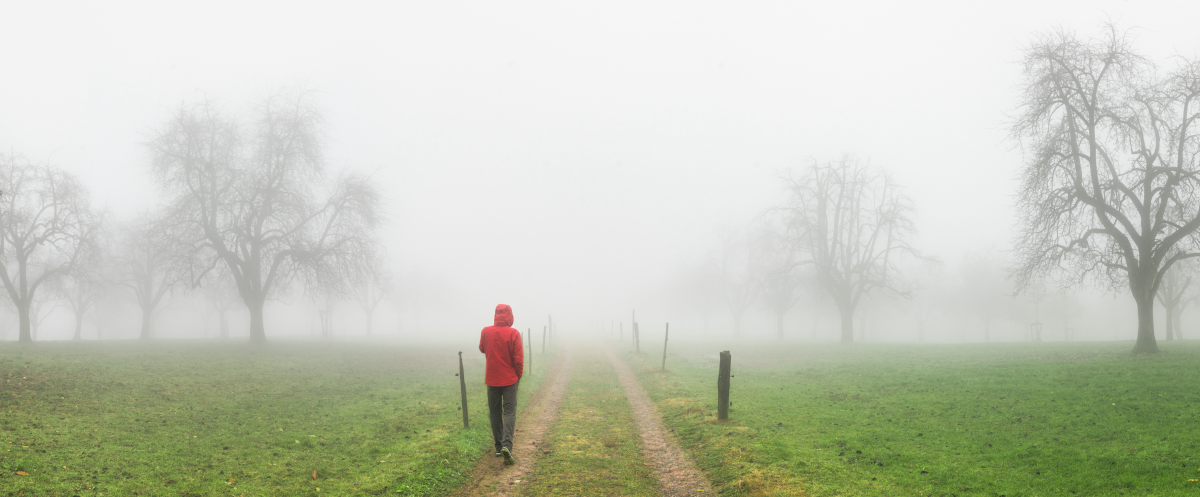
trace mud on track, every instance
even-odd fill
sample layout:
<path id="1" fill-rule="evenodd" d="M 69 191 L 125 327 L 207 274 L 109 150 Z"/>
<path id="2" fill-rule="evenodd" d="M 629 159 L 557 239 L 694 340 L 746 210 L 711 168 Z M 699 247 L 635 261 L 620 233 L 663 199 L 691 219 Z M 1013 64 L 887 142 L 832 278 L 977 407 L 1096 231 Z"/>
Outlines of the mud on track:
<path id="1" fill-rule="evenodd" d="M 517 460 L 514 466 L 504 466 L 501 458 L 493 456 L 493 449 L 489 448 L 483 455 L 473 471 L 471 480 L 456 495 L 463 497 L 486 495 L 497 496 L 512 496 L 518 493 L 520 485 L 514 481 L 525 479 L 533 473 L 545 442 L 546 435 L 558 416 L 560 407 L 563 402 L 571 372 L 572 361 L 571 346 L 562 348 L 540 390 L 532 399 L 529 406 L 518 416 L 514 436 L 514 455 Z M 481 419 L 486 423 L 487 417 Z"/>
<path id="2" fill-rule="evenodd" d="M 610 348 L 605 347 L 605 352 L 614 368 L 631 406 L 636 424 L 642 440 L 642 454 L 653 470 L 661 486 L 662 496 L 676 496 L 716 495 L 710 483 L 686 455 L 675 440 L 663 428 L 655 406 L 648 398 L 630 368 L 614 354 Z"/>

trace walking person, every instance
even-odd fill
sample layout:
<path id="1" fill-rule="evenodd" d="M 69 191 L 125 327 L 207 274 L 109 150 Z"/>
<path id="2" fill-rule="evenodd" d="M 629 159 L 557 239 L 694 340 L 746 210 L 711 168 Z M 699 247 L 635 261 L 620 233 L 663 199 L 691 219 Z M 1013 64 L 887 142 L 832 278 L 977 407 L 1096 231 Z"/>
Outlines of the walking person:
<path id="1" fill-rule="evenodd" d="M 514 464 L 515 460 L 512 453 L 512 441 L 515 424 L 515 414 L 519 381 L 523 374 L 524 361 L 522 339 L 519 331 L 511 327 L 514 321 L 511 306 L 500 304 L 495 308 L 494 326 L 485 327 L 481 332 L 479 350 L 486 355 L 485 383 L 487 386 L 490 424 L 492 429 L 496 456 L 503 456 L 505 465 Z"/>

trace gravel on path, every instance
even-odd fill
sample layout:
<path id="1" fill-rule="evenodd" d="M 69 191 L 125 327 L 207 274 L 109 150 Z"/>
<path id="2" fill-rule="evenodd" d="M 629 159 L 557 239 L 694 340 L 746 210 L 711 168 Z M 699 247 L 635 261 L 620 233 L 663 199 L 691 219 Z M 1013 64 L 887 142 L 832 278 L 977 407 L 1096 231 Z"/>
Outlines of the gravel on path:
<path id="1" fill-rule="evenodd" d="M 643 455 L 654 471 L 659 481 L 664 496 L 679 496 L 716 495 L 708 479 L 699 471 L 673 438 L 662 427 L 656 407 L 648 398 L 630 368 L 609 348 L 605 347 L 605 351 L 615 370 L 629 400 L 640 435 Z"/>

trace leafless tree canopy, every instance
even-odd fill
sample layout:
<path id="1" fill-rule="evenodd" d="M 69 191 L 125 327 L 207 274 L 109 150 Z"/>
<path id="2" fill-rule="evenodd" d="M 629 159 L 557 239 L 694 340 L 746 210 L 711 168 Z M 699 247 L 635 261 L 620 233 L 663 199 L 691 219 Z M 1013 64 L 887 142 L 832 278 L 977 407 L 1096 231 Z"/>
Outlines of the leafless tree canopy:
<path id="1" fill-rule="evenodd" d="M 130 290 L 142 312 L 140 339 L 151 339 L 154 318 L 163 298 L 167 295 L 188 277 L 191 267 L 189 256 L 191 252 L 181 245 L 171 223 L 143 214 L 123 228 L 120 238 L 121 243 L 114 257 L 117 282 Z"/>
<path id="2" fill-rule="evenodd" d="M 888 290 L 902 293 L 897 265 L 904 256 L 922 257 L 908 242 L 916 230 L 912 218 L 913 205 L 887 174 L 848 156 L 839 161 L 812 165 L 803 176 L 785 178 L 790 192 L 790 201 L 786 208 L 789 232 L 795 248 L 803 254 L 800 263 L 814 266 L 819 285 L 830 295 L 841 312 L 842 342 L 853 342 L 853 314 L 863 296 L 878 290 Z"/>
<path id="3" fill-rule="evenodd" d="M 1187 59 L 1165 73 L 1132 48 L 1130 37 L 1110 25 L 1102 37 L 1084 40 L 1069 32 L 1047 33 L 1025 51 L 1025 93 L 1013 129 L 1014 137 L 1022 141 L 1027 153 L 1018 200 L 1021 227 L 1017 245 L 1019 260 L 1013 272 L 1020 288 L 1051 274 L 1065 275 L 1070 283 L 1095 278 L 1115 287 L 1127 284 L 1139 308 L 1139 330 L 1135 352 L 1157 352 L 1153 329 L 1153 298 L 1163 278 L 1174 262 L 1200 255 L 1194 236 L 1200 224 L 1200 181 L 1197 177 L 1197 157 L 1200 147 L 1194 128 L 1200 98 L 1200 64 Z"/>
<path id="4" fill-rule="evenodd" d="M 367 178 L 357 175 L 340 176 L 322 201 L 318 189 L 325 184 L 321 129 L 322 118 L 307 94 L 269 96 L 255 109 L 253 122 L 246 127 L 217 111 L 211 103 L 180 108 L 149 144 L 154 171 L 170 202 L 170 216 L 200 263 L 199 276 L 221 264 L 228 270 L 251 317 L 251 340 L 265 340 L 262 312 L 264 303 L 296 281 L 351 287 L 368 272 L 377 251 L 376 233 L 380 195 Z"/>
<path id="5" fill-rule="evenodd" d="M 750 231 L 739 229 L 726 233 L 723 239 L 720 251 L 711 261 L 712 268 L 723 301 L 734 318 L 734 336 L 740 336 L 742 319 L 746 311 L 752 307 L 760 294 L 761 286 L 759 255 L 759 249 Z"/>
<path id="6" fill-rule="evenodd" d="M 76 178 L 51 166 L 31 164 L 19 157 L 10 156 L 0 158 L 0 233 L 0 258 L 4 265 L 0 278 L 19 314 L 20 341 L 31 342 L 31 310 L 42 286 L 54 279 L 64 277 L 74 269 L 89 245 L 99 225 L 90 207 L 88 194 Z"/>
<path id="7" fill-rule="evenodd" d="M 82 340 L 82 325 L 85 317 L 93 308 L 98 300 L 104 295 L 108 281 L 106 271 L 112 243 L 105 228 L 107 216 L 102 212 L 93 218 L 95 228 L 88 230 L 93 233 L 80 247 L 77 261 L 64 278 L 56 278 L 50 281 L 53 292 L 63 299 L 74 315 L 75 323 L 73 340 Z"/>
<path id="8" fill-rule="evenodd" d="M 758 274 L 760 281 L 760 292 L 765 306 L 775 315 L 776 339 L 784 340 L 784 315 L 798 303 L 803 293 L 802 288 L 808 276 L 798 262 L 799 255 L 788 239 L 786 227 L 777 216 L 766 217 L 763 226 L 756 235 Z"/>

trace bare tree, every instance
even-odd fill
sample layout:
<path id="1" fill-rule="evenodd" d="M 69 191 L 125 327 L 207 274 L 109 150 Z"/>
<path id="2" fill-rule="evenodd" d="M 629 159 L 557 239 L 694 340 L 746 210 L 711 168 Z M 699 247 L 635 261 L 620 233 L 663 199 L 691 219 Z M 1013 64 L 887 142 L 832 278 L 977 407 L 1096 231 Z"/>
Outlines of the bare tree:
<path id="1" fill-rule="evenodd" d="M 709 335 L 711 318 L 715 310 L 719 309 L 723 296 L 721 290 L 718 266 L 712 258 L 699 264 L 690 265 L 680 273 L 672 282 L 672 294 L 678 297 L 683 308 L 699 313 L 702 319 L 702 332 L 705 336 Z M 617 333 L 615 325 L 613 325 L 613 334 Z"/>
<path id="2" fill-rule="evenodd" d="M 142 313 L 142 319 L 139 337 L 143 339 L 151 339 L 153 331 L 153 322 L 163 298 L 184 281 L 189 273 L 189 262 L 169 224 L 165 221 L 142 214 L 122 230 L 120 247 L 116 259 L 119 283 L 131 290 Z"/>
<path id="3" fill-rule="evenodd" d="M 203 279 L 200 284 L 204 298 L 209 305 L 218 315 L 219 337 L 223 339 L 229 338 L 229 326 L 228 313 L 235 308 L 240 301 L 233 279 L 224 267 L 219 266 L 208 273 Z"/>
<path id="4" fill-rule="evenodd" d="M 255 118 L 247 133 L 237 122 L 218 113 L 210 104 L 180 108 L 149 145 L 157 180 L 168 196 L 172 220 L 187 233 L 186 242 L 200 263 L 197 279 L 220 264 L 227 268 L 250 315 L 250 340 L 258 343 L 266 339 L 263 317 L 264 303 L 282 292 L 298 277 L 308 281 L 352 281 L 356 278 L 332 278 L 335 273 L 360 273 L 371 266 L 377 247 L 375 233 L 380 195 L 368 178 L 358 175 L 341 175 L 324 201 L 317 200 L 317 190 L 322 186 L 325 170 L 320 129 L 322 118 L 306 94 L 269 96 L 255 110 Z"/>
<path id="5" fill-rule="evenodd" d="M 910 298 L 904 304 L 904 309 L 912 315 L 916 324 L 917 338 L 918 342 L 924 342 L 927 325 L 929 320 L 938 309 L 939 300 L 944 297 L 944 290 L 940 284 L 940 264 L 924 264 L 914 268 L 910 271 L 913 275 L 911 279 L 912 285 Z"/>
<path id="6" fill-rule="evenodd" d="M 1002 264 L 990 250 L 969 254 L 965 257 L 959 274 L 960 280 L 956 298 L 962 307 L 978 318 L 983 327 L 984 342 L 990 342 L 991 325 L 996 319 L 1012 315 L 1014 304 L 1014 291 L 1006 277 Z"/>
<path id="7" fill-rule="evenodd" d="M 887 174 L 848 156 L 840 160 L 822 165 L 814 162 L 803 176 L 784 178 L 790 193 L 790 200 L 785 208 L 788 215 L 789 234 L 802 254 L 801 263 L 810 264 L 814 267 L 818 283 L 829 295 L 838 307 L 841 318 L 841 340 L 845 343 L 854 342 L 853 315 L 863 296 L 876 291 L 888 291 L 907 296 L 907 291 L 900 287 L 897 265 L 904 256 L 923 257 L 909 245 L 909 239 L 916 231 L 911 217 L 913 209 L 911 202 Z"/>
<path id="8" fill-rule="evenodd" d="M 48 165 L 33 165 L 17 156 L 0 157 L 0 188 L 4 193 L 0 198 L 0 258 L 4 265 L 0 278 L 18 312 L 20 341 L 32 343 L 31 311 L 35 301 L 40 300 L 39 289 L 51 280 L 68 275 L 74 268 L 98 225 L 91 210 L 87 192 L 74 176 Z"/>
<path id="9" fill-rule="evenodd" d="M 81 246 L 77 264 L 70 270 L 66 278 L 51 280 L 53 291 L 65 300 L 75 319 L 73 339 L 77 341 L 82 339 L 81 333 L 85 315 L 92 310 L 96 302 L 103 296 L 107 279 L 105 273 L 105 251 L 109 244 L 102 241 L 107 239 L 103 228 L 105 216 L 101 214 L 94 219 L 98 226 L 94 231 L 94 235 Z"/>
<path id="10" fill-rule="evenodd" d="M 1052 303 L 1057 315 L 1062 321 L 1064 341 L 1071 341 L 1075 338 L 1075 317 L 1085 310 L 1077 295 L 1073 293 L 1062 292 L 1058 292 L 1055 297 Z"/>
<path id="11" fill-rule="evenodd" d="M 796 258 L 798 254 L 789 244 L 784 228 L 767 223 L 758 234 L 757 241 L 759 257 L 757 257 L 760 294 L 766 307 L 773 312 L 776 322 L 776 334 L 778 340 L 784 340 L 784 315 L 796 306 L 800 299 L 803 274 Z"/>
<path id="12" fill-rule="evenodd" d="M 1200 143 L 1194 129 L 1200 96 L 1200 62 L 1187 60 L 1165 75 L 1131 46 L 1129 37 L 1110 24 L 1101 38 L 1081 39 L 1073 33 L 1060 31 L 1043 34 L 1026 49 L 1024 61 L 1024 96 L 1011 134 L 1026 146 L 1027 157 L 1018 198 L 1020 229 L 1017 244 L 1020 259 L 1012 271 L 1020 289 L 1050 273 L 1063 273 L 1070 285 L 1089 280 L 1103 282 L 1113 288 L 1127 286 L 1138 308 L 1138 330 L 1134 353 L 1157 353 L 1153 321 L 1154 296 L 1172 264 L 1200 255 L 1194 235 L 1200 226 L 1200 178 L 1197 165 Z"/>
<path id="13" fill-rule="evenodd" d="M 382 300 L 392 292 L 392 278 L 391 273 L 385 272 L 373 271 L 367 279 L 358 285 L 358 290 L 355 294 L 356 299 L 366 318 L 366 335 L 371 337 L 375 311 Z"/>
<path id="14" fill-rule="evenodd" d="M 32 340 L 38 340 L 38 334 L 41 325 L 46 318 L 54 312 L 61 304 L 57 297 L 53 291 L 39 293 L 33 299 L 30 306 L 29 316 L 30 332 Z M 47 281 L 47 287 L 51 287 L 54 282 L 62 277 L 62 276 Z"/>
<path id="15" fill-rule="evenodd" d="M 311 297 L 316 305 L 317 314 L 319 318 L 321 337 L 327 339 L 333 337 L 333 314 L 342 295 L 337 292 L 324 290 L 318 287 L 317 291 L 311 293 Z"/>
<path id="16" fill-rule="evenodd" d="M 1167 341 L 1181 339 L 1179 322 L 1182 312 L 1188 303 L 1195 298 L 1194 288 L 1191 286 L 1194 268 L 1190 261 L 1179 261 L 1168 270 L 1161 282 L 1156 296 L 1160 304 L 1164 307 L 1166 322 L 1165 337 Z"/>
<path id="17" fill-rule="evenodd" d="M 720 252 L 712 262 L 721 292 L 722 298 L 733 318 L 735 336 L 740 336 L 742 319 L 746 311 L 753 305 L 759 294 L 761 282 L 755 273 L 757 266 L 755 245 L 748 230 L 736 230 L 728 233 L 723 238 Z"/>

